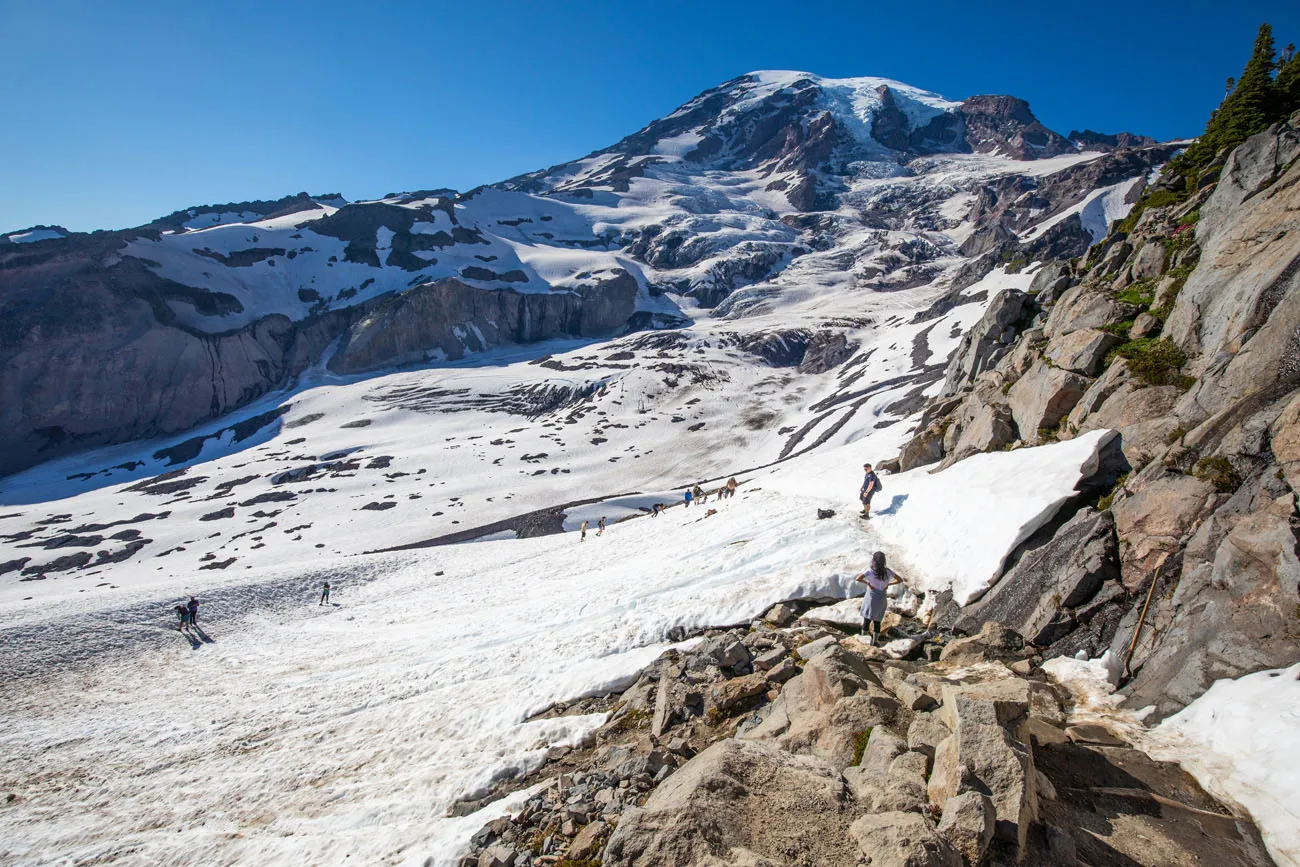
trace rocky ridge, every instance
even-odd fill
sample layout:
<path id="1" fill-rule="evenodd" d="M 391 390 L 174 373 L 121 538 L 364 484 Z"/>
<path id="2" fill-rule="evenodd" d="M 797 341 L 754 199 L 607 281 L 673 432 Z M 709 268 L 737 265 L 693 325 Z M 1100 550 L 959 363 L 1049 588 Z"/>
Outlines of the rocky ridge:
<path id="1" fill-rule="evenodd" d="M 1291 664 L 1300 654 L 1300 518 L 1296 504 L 1295 449 L 1300 402 L 1300 221 L 1300 114 L 1217 158 L 1192 184 L 1182 177 L 1163 177 L 1086 257 L 1044 262 L 1027 292 L 1009 291 L 996 298 L 950 362 L 942 395 L 925 407 L 918 430 L 898 459 L 902 470 L 937 462 L 943 467 L 974 453 L 1063 439 L 1103 427 L 1117 430 L 1128 471 L 1111 492 L 1087 505 L 1054 534 L 1042 534 L 984 598 L 966 611 L 957 626 L 971 632 L 989 617 L 1015 628 L 1048 654 L 1110 654 L 1122 667 L 1126 693 L 1134 707 L 1154 705 L 1160 718 L 1193 701 L 1215 680 Z"/>
<path id="2" fill-rule="evenodd" d="M 518 812 L 489 822 L 475 835 L 461 867 L 706 864 L 765 865 L 870 864 L 874 867 L 954 867 L 984 865 L 1190 865 L 1211 857 L 1224 865 L 1271 864 L 1253 827 L 1215 802 L 1176 767 L 1154 762 L 1105 725 L 1074 720 L 1072 692 L 1042 674 L 1037 656 L 1017 633 L 990 621 L 971 637 L 955 638 L 944 626 L 953 606 L 908 595 L 894 599 L 882 648 L 868 645 L 844 622 L 848 604 L 792 599 L 744 628 L 709 631 L 689 650 L 667 652 L 622 693 L 551 708 L 545 715 L 609 711 L 607 723 L 579 748 L 552 748 L 542 768 L 457 811 L 467 812 L 513 788 L 533 791 Z"/>

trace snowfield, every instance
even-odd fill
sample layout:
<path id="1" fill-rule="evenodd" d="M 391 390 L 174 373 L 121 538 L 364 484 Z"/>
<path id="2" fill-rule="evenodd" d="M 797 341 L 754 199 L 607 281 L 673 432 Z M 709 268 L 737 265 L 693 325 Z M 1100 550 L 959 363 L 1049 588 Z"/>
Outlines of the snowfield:
<path id="1" fill-rule="evenodd" d="M 603 152 L 461 195 L 441 189 L 358 204 L 322 197 L 266 217 L 237 205 L 209 208 L 162 232 L 135 234 L 120 253 L 197 292 L 166 299 L 180 324 L 203 333 L 225 333 L 275 313 L 295 321 L 452 276 L 483 292 L 565 293 L 628 274 L 636 283 L 637 332 L 490 348 L 463 327 L 464 358 L 430 352 L 424 364 L 342 377 L 320 362 L 283 389 L 181 434 L 60 457 L 0 481 L 0 780 L 11 799 L 0 811 L 0 863 L 452 864 L 468 837 L 523 796 L 511 796 L 470 817 L 448 818 L 450 806 L 538 764 L 550 745 L 576 743 L 604 722 L 601 715 L 529 721 L 552 704 L 618 689 L 666 648 L 704 627 L 747 623 L 775 602 L 805 595 L 840 601 L 878 548 L 916 591 L 951 590 L 962 603 L 979 597 L 998 576 L 1006 553 L 1056 513 L 1107 431 L 1051 446 L 976 456 L 942 471 L 886 476 L 869 523 L 857 518 L 862 463 L 893 458 L 914 431 L 921 406 L 940 391 L 947 360 L 999 291 L 1028 288 L 1035 272 L 987 264 L 967 280 L 965 243 L 986 232 L 987 189 L 1011 180 L 1028 188 L 1104 155 L 1083 151 L 1031 162 L 978 153 L 903 154 L 870 136 L 884 87 L 908 124 L 919 126 L 958 103 L 883 78 L 826 79 L 772 70 L 730 81 Z M 819 87 L 811 111 L 832 113 L 845 136 L 833 210 L 800 210 L 787 195 L 825 155 L 745 153 L 745 142 L 810 81 Z M 1068 198 L 1017 225 L 1026 240 L 1075 215 L 1093 236 L 1126 212 L 1136 179 Z M 682 507 L 683 488 L 698 482 L 712 492 L 731 475 L 742 483 L 735 498 Z M 196 593 L 202 636 L 180 635 L 171 606 Z M 9 234 L 12 243 L 51 241 L 54 231 Z"/>
<path id="2" fill-rule="evenodd" d="M 1258 672 L 1233 680 L 1219 680 L 1193 703 L 1153 730 L 1146 746 L 1154 757 L 1181 763 L 1207 791 L 1248 811 L 1258 824 L 1270 855 L 1280 867 L 1300 867 L 1300 750 L 1295 748 L 1300 728 L 1300 663 L 1285 669 Z"/>
<path id="3" fill-rule="evenodd" d="M 0 815 L 0 859 L 31 864 L 118 859 L 181 864 L 202 851 L 204 863 L 423 863 L 448 864 L 480 823 L 443 817 L 455 799 L 480 793 L 495 779 L 536 765 L 548 745 L 573 742 L 603 721 L 593 717 L 526 722 L 551 704 L 623 686 L 675 638 L 702 626 L 746 623 L 775 601 L 798 596 L 844 597 L 876 546 L 887 546 L 918 586 L 939 586 L 953 577 L 924 571 L 930 562 L 991 563 L 1055 506 L 1098 440 L 1094 438 L 1001 454 L 996 462 L 969 461 L 932 476 L 922 470 L 886 479 L 891 514 L 865 525 L 853 512 L 861 450 L 855 444 L 746 476 L 737 497 L 612 524 L 603 537 L 562 535 L 257 567 L 213 588 L 189 573 L 118 575 L 119 601 L 5 609 L 6 632 L 23 640 L 0 645 L 0 665 L 30 671 L 33 657 L 50 664 L 5 686 L 0 771 L 15 799 Z M 951 519 L 947 490 L 965 489 L 962 505 L 972 515 L 1008 514 L 982 531 L 916 537 L 910 528 Z M 195 591 L 205 601 L 198 623 L 210 640 L 191 642 L 170 630 L 169 604 Z M 995 479 L 1033 474 L 1053 481 L 1012 492 L 998 487 Z M 332 583 L 331 604 L 318 605 L 320 584 Z M 84 648 L 65 644 L 76 632 L 88 632 Z M 816 509 L 838 508 L 834 519 L 817 520 Z"/>

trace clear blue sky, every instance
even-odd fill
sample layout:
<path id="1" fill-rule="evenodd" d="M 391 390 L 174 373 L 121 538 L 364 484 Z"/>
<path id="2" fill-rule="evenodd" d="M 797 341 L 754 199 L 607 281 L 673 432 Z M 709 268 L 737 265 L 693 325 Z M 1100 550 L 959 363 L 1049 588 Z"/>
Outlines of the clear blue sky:
<path id="1" fill-rule="evenodd" d="M 383 2 L 99 2 L 95 0 L 0 0 L 0 231 L 44 222 L 78 230 L 129 227 L 188 205 L 277 197 L 303 190 L 365 199 L 393 191 L 448 186 L 462 190 L 577 157 L 615 141 L 715 84 L 756 68 L 801 69 L 828 76 L 880 75 L 960 98 L 976 93 L 1011 93 L 1028 99 L 1042 122 L 1055 129 L 1131 130 L 1164 139 L 1197 134 L 1222 93 L 1224 77 L 1240 73 L 1260 21 L 1273 23 L 1278 45 L 1300 41 L 1300 2 L 1230 2 L 949 3 L 677 2 Z"/>

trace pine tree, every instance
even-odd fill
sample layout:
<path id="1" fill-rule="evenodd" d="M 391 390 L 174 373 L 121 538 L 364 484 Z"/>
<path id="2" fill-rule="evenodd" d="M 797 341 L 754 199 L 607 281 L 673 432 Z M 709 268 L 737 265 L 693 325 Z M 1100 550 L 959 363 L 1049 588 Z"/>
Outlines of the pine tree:
<path id="1" fill-rule="evenodd" d="M 1222 104 L 1207 127 L 1202 140 L 1216 152 L 1225 147 L 1234 147 L 1250 136 L 1265 129 L 1278 115 L 1276 93 L 1272 76 L 1274 65 L 1274 49 L 1271 27 L 1267 24 L 1261 24 L 1252 54 L 1232 93 Z"/>
<path id="2" fill-rule="evenodd" d="M 1282 119 L 1288 117 L 1291 113 L 1300 110 L 1300 56 L 1291 56 L 1281 68 L 1274 83 Z"/>
<path id="3" fill-rule="evenodd" d="M 1251 56 L 1235 86 L 1212 115 L 1201 138 L 1175 163 L 1174 168 L 1186 173 L 1205 165 L 1222 149 L 1235 147 L 1249 137 L 1265 129 L 1281 115 L 1282 103 L 1272 74 L 1275 67 L 1272 28 L 1266 23 L 1260 26 Z"/>

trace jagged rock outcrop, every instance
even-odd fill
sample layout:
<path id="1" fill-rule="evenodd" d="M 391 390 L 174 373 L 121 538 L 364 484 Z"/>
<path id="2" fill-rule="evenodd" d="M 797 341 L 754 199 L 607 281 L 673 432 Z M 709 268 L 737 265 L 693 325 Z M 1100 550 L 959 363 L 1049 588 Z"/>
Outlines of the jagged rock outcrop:
<path id="1" fill-rule="evenodd" d="M 771 615 L 742 630 L 714 632 L 689 651 L 667 651 L 623 695 L 582 700 L 566 711 L 580 714 L 615 705 L 607 723 L 582 747 L 551 749 L 543 766 L 508 787 L 534 790 L 516 814 L 491 821 L 476 834 L 459 867 L 493 864 L 540 865 L 582 859 L 620 865 L 809 867 L 829 863 L 945 867 L 1076 863 L 1077 852 L 1091 853 L 1091 863 L 1111 863 L 1117 850 L 1131 863 L 1150 867 L 1210 855 L 1223 867 L 1253 867 L 1259 839 L 1251 827 L 1224 815 L 1224 832 L 1211 838 L 1172 815 L 1145 814 L 1140 837 L 1114 820 L 1129 813 L 1131 801 L 1114 802 L 1094 786 L 1123 786 L 1129 797 L 1194 807 L 1205 820 L 1219 807 L 1173 766 L 1158 766 L 1101 724 L 1074 725 L 1066 690 L 1046 680 L 1016 632 L 989 621 L 977 636 L 952 639 L 931 620 L 922 643 L 932 651 L 948 640 L 939 662 L 900 662 L 831 626 L 773 627 Z M 847 733 L 853 756 L 847 763 L 807 755 L 806 741 L 788 742 L 761 733 L 772 716 L 851 717 L 864 694 L 886 697 L 902 711 Z M 713 693 L 760 680 L 765 672 L 770 688 L 750 706 L 682 706 L 678 688 L 700 686 Z M 771 671 L 793 664 L 797 674 L 783 685 L 772 680 Z M 810 604 L 803 600 L 779 606 L 784 612 Z M 482 804 L 476 800 L 457 809 L 461 814 Z M 890 630 L 922 628 L 920 623 L 900 624 Z"/>
<path id="2" fill-rule="evenodd" d="M 993 367 L 1014 343 L 1017 325 L 1023 324 L 1026 312 L 1033 312 L 1032 296 L 1015 289 L 1007 289 L 995 296 L 978 322 L 963 335 L 957 349 L 948 364 L 941 394 L 950 395 L 973 383 L 978 374 Z"/>
<path id="3" fill-rule="evenodd" d="M 1142 206 L 1079 264 L 1046 266 L 1035 281 L 1036 300 L 1047 312 L 1043 329 L 1029 328 L 990 371 L 930 404 L 902 455 L 949 462 L 973 451 L 959 432 L 975 418 L 993 416 L 1009 403 L 1021 443 L 1103 429 L 1115 429 L 1132 474 L 1098 501 L 1099 512 L 1083 511 L 1022 558 L 981 601 L 964 612 L 958 628 L 974 631 L 985 618 L 1007 619 L 1050 652 L 1111 653 L 1134 706 L 1154 705 L 1160 717 L 1193 700 L 1216 679 L 1293 663 L 1300 655 L 1300 568 L 1294 556 L 1300 517 L 1295 501 L 1300 375 L 1300 115 L 1246 141 L 1224 159 L 1221 177 L 1190 189 L 1181 179 L 1161 179 L 1158 193 L 1172 205 Z"/>

